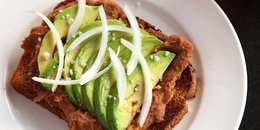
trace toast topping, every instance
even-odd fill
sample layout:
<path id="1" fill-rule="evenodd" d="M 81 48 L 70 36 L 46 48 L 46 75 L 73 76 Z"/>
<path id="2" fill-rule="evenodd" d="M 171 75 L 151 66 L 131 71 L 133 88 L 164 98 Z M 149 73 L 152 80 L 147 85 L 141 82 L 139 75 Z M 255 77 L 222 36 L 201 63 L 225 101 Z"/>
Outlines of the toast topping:
<path id="1" fill-rule="evenodd" d="M 117 80 L 117 89 L 119 97 L 119 100 L 121 104 L 123 103 L 126 93 L 126 88 L 127 84 L 126 80 L 126 76 L 124 68 L 121 62 L 118 58 L 114 52 L 111 48 L 108 48 L 111 60 L 111 61 L 116 72 Z"/>
<path id="2" fill-rule="evenodd" d="M 107 47 L 108 37 L 108 28 L 106 15 L 104 10 L 103 6 L 100 6 L 99 8 L 99 12 L 102 23 L 102 34 L 100 46 L 98 54 L 95 61 L 91 67 L 91 68 L 88 69 L 85 73 L 81 75 L 80 80 L 80 85 L 82 85 L 86 83 L 91 80 L 91 77 L 97 73 L 101 67 Z"/>
<path id="3" fill-rule="evenodd" d="M 126 5 L 124 7 L 124 11 L 127 17 L 129 22 L 132 29 L 133 35 L 133 42 L 134 46 L 138 49 L 135 51 L 140 51 L 142 46 L 142 42 L 140 29 L 137 21 L 130 8 Z M 127 75 L 129 75 L 133 72 L 136 67 L 138 62 L 136 57 L 134 56 L 134 52 L 133 54 L 132 52 L 131 57 L 127 65 Z"/>
<path id="4" fill-rule="evenodd" d="M 50 55 L 50 53 L 48 52 L 44 52 L 43 55 L 44 59 L 47 60 L 49 59 Z"/>
<path id="5" fill-rule="evenodd" d="M 125 27 L 126 26 L 122 21 L 116 20 L 107 20 L 103 6 L 98 7 L 99 16 L 93 11 L 93 18 L 88 22 L 84 16 L 83 21 L 84 24 L 80 25 L 76 31 L 72 33 L 71 37 L 64 45 L 65 54 L 64 61 L 60 61 L 60 53 L 58 47 L 58 52 L 53 51 L 49 57 L 49 65 L 43 65 L 44 71 L 39 67 L 41 78 L 33 77 L 33 80 L 43 83 L 43 86 L 49 86 L 45 84 L 54 84 L 56 86 L 50 88 L 53 92 L 57 85 L 65 85 L 65 90 L 71 102 L 80 109 L 89 111 L 91 115 L 98 118 L 105 129 L 126 129 L 134 118 L 138 110 L 141 108 L 138 121 L 141 128 L 145 122 L 149 112 L 152 101 L 152 90 L 162 76 L 166 69 L 174 58 L 175 54 L 171 52 L 163 51 L 157 51 L 156 54 L 151 54 L 154 50 L 162 41 L 146 32 L 140 29 L 135 17 L 126 5 L 124 9 L 131 26 L 131 28 Z M 65 29 L 56 24 L 58 32 L 61 33 L 63 38 L 69 35 L 71 27 L 75 22 L 72 16 L 75 16 L 75 7 L 69 7 L 55 17 L 54 23 L 62 23 Z M 64 81 L 56 77 L 60 75 L 60 66 L 63 66 L 63 75 Z M 65 23 L 63 18 L 64 14 L 72 24 Z M 119 59 L 114 53 L 116 48 L 121 48 L 118 53 Z M 84 10 L 90 10 L 95 9 L 95 7 L 86 6 Z M 46 39 L 42 44 L 47 44 L 50 40 Z M 50 37 L 47 32 L 45 38 Z M 38 59 L 39 66 L 42 61 Z M 124 73 L 127 68 L 127 75 Z M 55 75 L 57 75 L 54 80 L 52 80 Z M 73 9 L 74 13 L 69 12 Z M 111 68 L 112 64 L 115 67 Z M 56 66 L 59 65 L 57 70 Z M 67 30 L 67 32 L 61 30 Z"/>
<path id="6" fill-rule="evenodd" d="M 75 17 L 75 21 L 73 18 L 69 18 L 68 21 L 68 22 L 70 25 L 68 32 L 66 41 L 67 41 L 74 35 L 79 28 L 81 23 L 82 23 L 84 17 L 85 11 L 85 6 L 86 0 L 78 0 L 78 6 L 77 13 Z"/>
<path id="7" fill-rule="evenodd" d="M 59 63 L 57 73 L 55 79 L 55 80 L 59 80 L 61 78 L 62 74 L 63 65 L 64 61 L 64 53 L 63 46 L 60 36 L 58 32 L 52 23 L 47 17 L 42 14 L 38 12 L 34 12 L 43 19 L 49 27 L 53 35 L 54 36 L 57 43 L 58 52 L 59 56 Z M 57 84 L 53 84 L 52 89 L 53 93 L 56 90 L 57 86 Z M 44 58 L 46 58 L 45 56 L 47 55 L 44 55 Z"/>

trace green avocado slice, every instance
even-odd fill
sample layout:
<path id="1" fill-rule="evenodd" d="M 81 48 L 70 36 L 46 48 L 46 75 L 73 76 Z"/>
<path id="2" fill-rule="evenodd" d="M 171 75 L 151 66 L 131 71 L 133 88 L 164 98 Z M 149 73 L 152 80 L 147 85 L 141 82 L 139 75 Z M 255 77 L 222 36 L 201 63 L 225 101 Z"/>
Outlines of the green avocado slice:
<path id="1" fill-rule="evenodd" d="M 94 103 L 94 106 L 97 116 L 104 128 L 109 129 L 109 125 L 106 120 L 106 114 L 105 116 L 106 109 L 105 104 L 106 96 L 108 93 L 108 91 L 104 90 L 107 89 L 109 90 L 110 85 L 115 79 L 113 81 L 112 75 L 110 75 L 109 71 L 107 72 L 95 80 L 93 92 L 93 97 L 92 99 Z M 121 52 L 121 50 L 125 50 L 123 45 L 121 45 L 120 40 L 121 39 L 116 39 L 116 40 L 110 43 L 109 42 L 109 47 L 111 47 L 116 53 L 117 51 L 117 50 L 119 47 Z M 108 52 L 106 52 L 105 57 L 103 63 L 103 68 L 107 67 L 110 63 L 110 57 Z M 126 38 L 127 35 L 123 36 Z M 107 87 L 104 89 L 104 86 Z"/>
<path id="2" fill-rule="evenodd" d="M 68 74 L 72 71 L 72 75 L 71 78 L 74 79 L 79 79 L 83 72 L 84 72 L 88 69 L 85 68 L 85 71 L 83 71 L 84 67 L 83 66 L 88 63 L 87 62 L 94 52 L 98 51 L 100 42 L 101 36 L 99 33 L 98 36 L 94 36 L 91 38 L 89 38 L 93 40 L 85 40 L 83 44 L 82 42 L 77 48 L 73 50 L 72 54 L 67 54 L 65 58 L 66 61 L 71 61 L 69 62 L 65 62 L 64 69 L 64 78 Z M 81 88 L 82 86 L 81 85 L 77 85 L 71 86 L 67 85 L 69 86 L 66 86 L 66 91 L 69 96 L 72 100 L 73 103 L 76 99 L 76 105 L 83 109 L 83 110 L 87 110 L 88 106 L 84 105 L 83 97 L 82 95 Z M 87 32 L 87 31 L 96 27 L 101 26 L 101 22 L 99 21 L 97 21 L 87 26 L 80 29 L 81 32 Z M 111 25 L 116 25 L 125 26 L 121 21 L 115 20 L 108 20 L 108 24 Z M 122 35 L 129 36 L 129 34 L 124 33 L 114 32 L 116 36 L 118 35 Z M 108 42 L 109 41 L 113 41 L 112 36 L 109 36 Z M 74 64 L 70 66 L 70 62 L 73 61 L 74 57 L 75 59 Z M 89 106 L 89 110 L 91 111 L 91 109 Z M 91 84 L 91 83 L 87 85 L 84 86 L 87 86 Z M 67 55 L 69 55 L 68 58 L 67 57 L 66 59 Z M 79 48 L 80 50 L 80 51 L 78 50 Z M 92 62 L 91 66 L 93 64 Z"/>
<path id="3" fill-rule="evenodd" d="M 131 75 L 127 77 L 128 79 L 128 83 L 126 92 L 127 94 L 123 104 L 119 104 L 117 88 L 115 82 L 114 84 L 111 88 L 109 93 L 111 97 L 107 99 L 107 104 L 108 104 L 106 109 L 107 113 L 107 119 L 110 125 L 111 129 L 116 130 L 125 130 L 131 122 L 138 110 L 141 106 L 143 101 L 144 89 L 144 83 L 141 66 L 139 64 L 138 66 Z M 174 59 L 175 55 L 174 53 L 170 53 L 166 51 L 158 51 L 158 52 L 154 54 L 147 57 L 146 61 L 149 66 L 152 79 L 152 83 L 154 87 L 155 86 L 164 72 L 171 62 Z M 152 57 L 158 57 L 159 61 L 155 61 Z"/>
<path id="4" fill-rule="evenodd" d="M 107 114 L 106 107 L 107 103 L 107 99 L 109 94 L 110 87 L 111 87 L 114 81 L 116 81 L 115 73 L 113 69 L 111 67 L 110 71 L 109 71 L 101 76 L 96 80 L 95 79 L 94 94 L 94 105 L 98 118 L 102 124 L 106 129 L 110 129 L 109 122 L 108 124 L 107 117 L 108 119 L 106 112 Z M 149 55 L 153 49 L 161 43 L 161 41 L 154 37 L 148 36 L 149 35 L 144 35 L 142 38 L 142 54 L 145 56 Z M 127 63 L 127 62 L 130 57 L 131 53 L 131 51 L 127 49 L 124 49 L 124 50 L 120 52 L 119 56 L 121 59 L 121 60 L 125 67 Z M 120 38 L 118 42 L 120 43 Z M 114 51 L 116 51 L 115 48 Z M 107 54 L 108 56 L 110 55 L 108 54 Z"/>
<path id="5" fill-rule="evenodd" d="M 81 50 L 77 55 L 75 58 L 76 59 L 71 61 L 73 61 L 73 64 L 70 70 L 69 71 L 71 74 L 72 79 L 79 79 L 82 73 L 84 68 L 87 61 L 89 61 L 94 52 L 98 50 L 99 46 L 100 38 L 100 34 L 99 36 L 93 37 L 92 40 L 91 40 L 81 48 Z M 72 92 L 75 99 L 76 99 L 78 107 L 80 107 L 84 110 L 87 110 L 83 102 L 83 97 L 81 93 L 81 85 L 75 85 L 71 86 L 68 87 L 71 87 L 73 92 Z M 94 62 L 92 57 L 91 63 L 92 62 Z M 88 64 L 90 64 L 89 62 Z"/>
<path id="6" fill-rule="evenodd" d="M 83 98 L 83 104 L 86 109 L 87 107 L 88 112 L 93 116 L 96 117 L 96 110 L 94 109 L 93 96 L 94 82 L 93 80 L 88 82 L 82 86 L 81 87 L 81 91 Z M 97 54 L 97 52 L 93 54 L 87 62 L 87 64 L 84 70 L 88 70 L 93 64 L 96 58 Z"/>

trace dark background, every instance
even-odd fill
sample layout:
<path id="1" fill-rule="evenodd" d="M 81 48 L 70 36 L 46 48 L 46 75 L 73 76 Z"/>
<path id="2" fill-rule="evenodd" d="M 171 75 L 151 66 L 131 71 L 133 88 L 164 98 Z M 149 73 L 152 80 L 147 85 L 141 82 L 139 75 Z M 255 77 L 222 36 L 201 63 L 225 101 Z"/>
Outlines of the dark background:
<path id="1" fill-rule="evenodd" d="M 248 87 L 247 100 L 245 112 L 239 130 L 260 130 L 260 73 L 260 0 L 216 0 L 216 1 L 224 11 L 229 18 L 233 25 L 239 37 L 240 41 L 242 45 L 246 60 L 248 77 Z"/>

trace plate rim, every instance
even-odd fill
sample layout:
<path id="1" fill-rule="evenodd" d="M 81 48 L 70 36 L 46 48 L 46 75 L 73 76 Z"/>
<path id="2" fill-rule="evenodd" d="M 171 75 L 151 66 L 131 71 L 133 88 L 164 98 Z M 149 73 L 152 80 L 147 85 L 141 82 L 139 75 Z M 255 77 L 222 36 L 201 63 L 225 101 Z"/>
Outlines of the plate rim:
<path id="1" fill-rule="evenodd" d="M 222 15 L 229 25 L 230 28 L 237 43 L 238 49 L 239 47 L 240 58 L 242 59 L 243 75 L 244 82 L 243 87 L 244 85 L 243 90 L 243 99 L 240 109 L 240 114 L 238 119 L 237 120 L 237 124 L 235 128 L 235 129 L 239 129 L 240 125 L 242 121 L 245 110 L 247 99 L 248 83 L 248 79 L 247 68 L 246 61 L 242 46 L 240 40 L 236 31 L 232 23 L 229 19 L 227 15 L 217 2 L 215 0 L 211 0 L 214 5 L 215 3 L 215 5 L 219 11 Z"/>
<path id="2" fill-rule="evenodd" d="M 240 124 L 241 123 L 245 108 L 246 107 L 247 91 L 248 82 L 246 62 L 245 59 L 241 44 L 241 43 L 237 34 L 232 24 L 225 13 L 224 12 L 221 8 L 214 0 L 210 0 L 209 2 L 213 2 L 211 3 L 215 5 L 214 6 L 218 9 L 218 11 L 223 17 L 225 21 L 229 26 L 229 27 L 231 30 L 232 34 L 235 38 L 234 40 L 236 41 L 239 51 L 240 56 L 242 63 L 241 62 L 243 69 L 243 75 L 244 79 L 243 90 L 243 100 L 240 109 L 240 114 L 238 120 L 237 118 L 235 129 L 238 129 Z M 2 73 L 4 77 L 2 78 L 4 79 L 6 75 L 4 74 L 7 72 L 3 71 L 0 71 L 0 78 Z M 1 94 L 3 92 L 1 88 L 0 93 Z M 4 102 L 8 104 L 8 102 L 6 101 Z M 5 69 L 7 67 L 4 67 L 4 68 Z M 5 79 L 4 82 L 6 82 Z M 6 92 L 3 93 L 6 94 Z M 0 54 L 2 54 L 1 52 Z M 2 65 L 4 66 L 6 65 Z"/>

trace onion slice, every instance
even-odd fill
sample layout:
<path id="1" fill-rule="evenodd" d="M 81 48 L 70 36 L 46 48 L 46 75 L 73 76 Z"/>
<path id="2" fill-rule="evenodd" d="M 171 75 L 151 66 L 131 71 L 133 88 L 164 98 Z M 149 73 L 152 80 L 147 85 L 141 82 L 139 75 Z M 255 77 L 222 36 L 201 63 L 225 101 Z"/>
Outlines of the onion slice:
<path id="1" fill-rule="evenodd" d="M 126 93 L 126 88 L 127 84 L 126 80 L 126 76 L 124 68 L 121 62 L 114 52 L 111 48 L 108 48 L 108 49 L 110 56 L 111 61 L 116 72 L 117 78 L 117 89 L 119 98 L 119 102 L 121 105 L 124 101 L 124 100 Z"/>
<path id="2" fill-rule="evenodd" d="M 141 111 L 139 117 L 138 121 L 141 127 L 142 127 L 145 122 L 146 119 L 148 115 L 152 101 L 152 83 L 150 71 L 149 67 L 147 63 L 140 50 L 133 45 L 128 41 L 124 39 L 121 39 L 121 43 L 125 46 L 132 51 L 133 56 L 138 60 L 141 66 L 145 82 L 145 87 L 144 98 Z"/>
<path id="3" fill-rule="evenodd" d="M 127 17 L 129 22 L 132 29 L 133 35 L 133 42 L 134 46 L 138 49 L 139 52 L 141 50 L 142 44 L 141 34 L 138 22 L 137 22 L 136 18 L 130 8 L 126 5 L 124 7 L 124 11 Z M 136 67 L 138 62 L 136 58 L 133 56 L 133 52 L 132 54 L 129 61 L 127 65 L 127 74 L 129 75 L 133 72 Z"/>
<path id="4" fill-rule="evenodd" d="M 66 40 L 68 43 L 68 41 L 75 32 L 76 34 L 76 32 L 78 29 L 83 20 L 85 12 L 85 8 L 86 0 L 78 0 L 78 4 L 77 13 L 75 18 L 73 22 L 70 26 L 68 32 L 67 38 Z"/>
<path id="5" fill-rule="evenodd" d="M 80 84 L 79 81 L 80 80 L 56 80 L 43 78 L 37 77 L 33 77 L 32 79 L 37 82 L 49 84 L 65 85 L 75 85 Z M 99 72 L 93 77 L 92 76 L 91 80 L 94 80 L 102 75 L 108 71 L 112 66 L 112 64 L 109 64 L 106 68 Z"/>
<path id="6" fill-rule="evenodd" d="M 43 78 L 37 77 L 33 77 L 32 79 L 37 82 L 49 84 L 65 85 L 75 85 L 80 84 L 79 81 L 80 80 L 56 80 Z M 90 79 L 93 80 L 99 77 L 108 71 L 112 66 L 112 64 L 109 64 L 106 68 L 99 72 L 93 77 Z"/>
<path id="7" fill-rule="evenodd" d="M 53 84 L 64 85 L 74 85 L 79 84 L 79 80 L 56 80 L 41 78 L 37 77 L 33 77 L 32 79 L 37 82 L 49 84 Z"/>
<path id="8" fill-rule="evenodd" d="M 92 29 L 86 32 L 81 35 L 74 41 L 73 41 L 66 51 L 68 52 L 73 50 L 74 49 L 82 42 L 86 39 L 88 39 L 88 38 L 101 32 L 102 31 L 102 27 L 98 27 L 93 29 Z M 111 31 L 119 31 L 129 33 L 131 34 L 132 32 L 130 28 L 122 26 L 114 25 L 108 25 L 108 30 Z"/>
<path id="9" fill-rule="evenodd" d="M 107 46 L 108 38 L 108 28 L 106 15 L 104 9 L 102 5 L 100 6 L 99 7 L 99 12 L 102 23 L 102 32 L 100 48 L 96 59 L 95 60 L 95 61 L 91 67 L 82 75 L 81 74 L 80 83 L 82 85 L 86 83 L 91 80 L 91 77 L 96 74 L 102 65 L 102 61 L 103 61 Z"/>
<path id="10" fill-rule="evenodd" d="M 36 14 L 42 18 L 49 27 L 51 31 L 52 32 L 55 39 L 57 43 L 57 48 L 59 56 L 59 63 L 57 73 L 55 79 L 55 80 L 59 80 L 61 78 L 62 72 L 64 61 L 64 53 L 63 46 L 60 36 L 58 32 L 50 20 L 45 16 L 39 12 L 35 12 L 35 14 Z M 56 90 L 57 86 L 57 84 L 53 84 L 52 91 L 54 92 Z"/>

